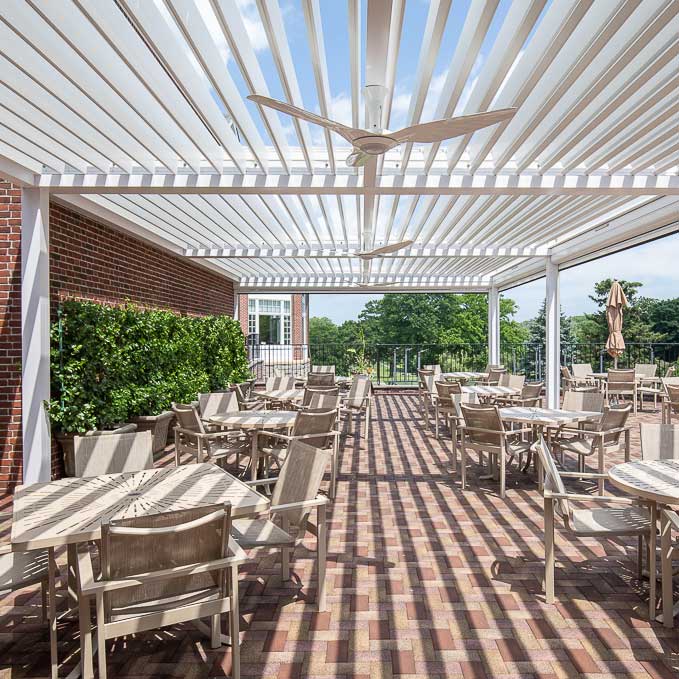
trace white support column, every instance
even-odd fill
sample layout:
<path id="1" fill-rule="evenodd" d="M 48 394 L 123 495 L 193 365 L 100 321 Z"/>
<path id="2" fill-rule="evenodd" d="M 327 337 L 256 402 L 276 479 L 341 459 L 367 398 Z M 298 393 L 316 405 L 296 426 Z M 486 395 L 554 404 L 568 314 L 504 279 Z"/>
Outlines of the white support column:
<path id="1" fill-rule="evenodd" d="M 46 189 L 26 188 L 22 190 L 21 250 L 22 377 L 23 484 L 49 481 L 51 477 L 51 448 L 49 419 L 45 404 L 50 398 L 50 320 L 49 297 L 49 193 Z"/>
<path id="2" fill-rule="evenodd" d="M 559 283 L 559 266 L 549 257 L 546 264 L 546 312 L 545 316 L 546 328 L 546 366 L 545 371 L 547 408 L 558 408 L 560 404 L 560 306 Z"/>
<path id="3" fill-rule="evenodd" d="M 497 286 L 493 286 L 489 289 L 488 296 L 488 363 L 495 365 L 500 363 L 500 315 L 499 290 Z"/>

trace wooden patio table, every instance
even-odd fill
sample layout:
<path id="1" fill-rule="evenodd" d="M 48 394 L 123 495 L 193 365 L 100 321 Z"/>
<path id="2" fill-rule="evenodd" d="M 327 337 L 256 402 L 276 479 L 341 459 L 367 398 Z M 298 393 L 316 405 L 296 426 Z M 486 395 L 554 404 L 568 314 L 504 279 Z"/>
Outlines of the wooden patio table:
<path id="1" fill-rule="evenodd" d="M 470 386 L 462 386 L 461 389 L 463 394 L 471 394 L 484 397 L 516 395 L 520 394 L 520 390 L 511 387 L 501 386 L 472 385 Z"/>
<path id="2" fill-rule="evenodd" d="M 615 487 L 648 503 L 651 517 L 651 526 L 656 526 L 658 515 L 658 505 L 679 505 L 679 459 L 667 459 L 665 460 L 644 460 L 624 463 L 616 465 L 609 470 L 608 475 L 611 482 Z M 657 544 L 656 531 L 651 529 L 649 540 L 649 620 L 656 619 L 656 549 Z M 657 616 L 667 627 L 671 627 L 674 615 L 679 611 L 679 605 L 672 608 L 671 584 L 668 593 L 669 600 L 667 604 L 663 595 L 663 616 Z M 661 526 L 661 535 L 669 528 L 664 519 Z M 671 581 L 671 573 L 664 580 Z"/>
<path id="3" fill-rule="evenodd" d="M 442 378 L 448 380 L 474 380 L 483 379 L 487 377 L 489 373 L 470 371 L 455 371 L 451 372 L 440 373 Z"/>
<path id="4" fill-rule="evenodd" d="M 256 389 L 252 392 L 254 396 L 265 399 L 287 402 L 291 402 L 302 398 L 304 393 L 304 389 L 290 389 L 286 390 L 278 389 L 271 390 L 261 389 Z"/>
<path id="5" fill-rule="evenodd" d="M 298 411 L 285 411 L 281 410 L 267 411 L 254 411 L 243 411 L 212 416 L 208 421 L 214 424 L 220 425 L 228 429 L 252 430 L 251 457 L 251 480 L 256 480 L 259 460 L 258 431 L 273 431 L 283 429 L 291 429 L 294 424 Z"/>
<path id="6" fill-rule="evenodd" d="M 232 475 L 213 464 L 199 463 L 179 467 L 152 469 L 137 472 L 105 475 L 86 478 L 67 478 L 51 482 L 17 486 L 13 501 L 13 519 L 10 539 L 12 550 L 48 549 L 53 557 L 55 547 L 66 546 L 68 559 L 68 584 L 69 602 L 78 604 L 80 633 L 81 664 L 68 676 L 73 679 L 89 668 L 92 654 L 90 610 L 77 598 L 78 584 L 77 554 L 78 544 L 101 539 L 101 525 L 113 519 L 123 519 L 230 502 L 232 518 L 250 517 L 265 512 L 269 506 L 269 500 Z M 54 612 L 54 571 L 49 569 L 50 609 Z M 56 652 L 56 614 L 50 616 L 50 636 Z M 52 669 L 52 677 L 56 678 L 56 668 Z"/>

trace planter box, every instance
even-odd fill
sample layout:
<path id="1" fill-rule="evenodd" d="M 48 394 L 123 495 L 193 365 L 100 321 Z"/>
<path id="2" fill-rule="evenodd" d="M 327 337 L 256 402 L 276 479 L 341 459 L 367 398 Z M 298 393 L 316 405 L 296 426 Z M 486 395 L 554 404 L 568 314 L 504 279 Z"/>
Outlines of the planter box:
<path id="1" fill-rule="evenodd" d="M 100 436 L 114 434 L 130 433 L 137 430 L 136 424 L 121 424 L 115 428 L 108 430 L 93 430 L 83 433 L 66 433 L 60 432 L 55 435 L 56 439 L 61 446 L 66 476 L 71 477 L 75 475 L 74 450 L 74 440 L 75 436 Z"/>
<path id="2" fill-rule="evenodd" d="M 137 425 L 137 431 L 152 431 L 153 441 L 153 453 L 155 454 L 164 450 L 167 444 L 168 434 L 174 415 L 173 411 L 165 411 L 155 416 L 140 416 L 131 418 L 131 422 Z"/>

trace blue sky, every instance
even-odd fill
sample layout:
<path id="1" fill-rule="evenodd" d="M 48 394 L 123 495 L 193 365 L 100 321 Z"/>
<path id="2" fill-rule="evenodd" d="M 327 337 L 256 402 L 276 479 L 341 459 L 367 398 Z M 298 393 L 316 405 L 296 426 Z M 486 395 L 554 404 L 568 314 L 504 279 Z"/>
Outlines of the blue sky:
<path id="1" fill-rule="evenodd" d="M 594 311 L 594 306 L 589 297 L 596 282 L 604 278 L 613 277 L 643 282 L 641 291 L 645 296 L 657 298 L 671 298 L 679 296 L 679 233 L 674 235 L 566 270 L 561 273 L 561 300 L 563 311 L 569 316 Z M 337 323 L 356 318 L 368 300 L 382 297 L 379 295 L 348 294 L 342 295 L 331 295 L 311 294 L 310 299 L 310 316 L 327 316 Z M 506 296 L 515 300 L 520 305 L 516 320 L 526 320 L 535 316 L 544 297 L 544 278 L 506 292 Z"/>

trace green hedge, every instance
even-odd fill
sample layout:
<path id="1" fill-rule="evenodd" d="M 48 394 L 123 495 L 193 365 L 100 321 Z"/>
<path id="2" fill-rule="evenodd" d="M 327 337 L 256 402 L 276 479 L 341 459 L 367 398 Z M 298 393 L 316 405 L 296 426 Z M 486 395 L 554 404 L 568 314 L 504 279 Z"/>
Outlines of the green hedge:
<path id="1" fill-rule="evenodd" d="M 138 415 L 156 415 L 169 407 L 172 401 L 187 402 L 195 399 L 198 392 L 223 389 L 250 376 L 243 335 L 237 321 L 227 316 L 193 317 L 180 315 L 164 310 L 142 310 L 132 305 L 118 307 L 83 301 L 66 301 L 59 307 L 58 320 L 52 324 L 52 353 L 51 358 L 52 398 L 50 412 L 54 427 L 67 433 L 109 427 Z"/>

